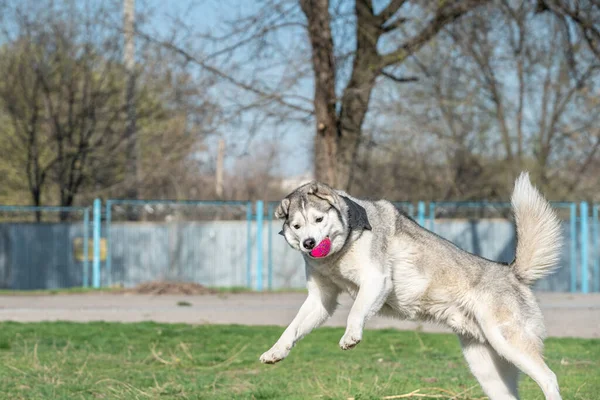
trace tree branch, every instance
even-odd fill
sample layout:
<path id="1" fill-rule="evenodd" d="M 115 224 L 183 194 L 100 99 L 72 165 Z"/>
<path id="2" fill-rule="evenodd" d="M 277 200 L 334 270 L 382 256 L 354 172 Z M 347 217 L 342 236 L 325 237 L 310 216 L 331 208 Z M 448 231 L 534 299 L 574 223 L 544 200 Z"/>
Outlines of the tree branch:
<path id="1" fill-rule="evenodd" d="M 581 29 L 582 33 L 592 52 L 600 59 L 600 30 L 599 25 L 595 24 L 593 18 L 587 18 L 593 13 L 580 10 L 578 6 L 575 10 L 567 8 L 564 4 L 554 0 L 540 0 L 538 3 L 539 12 L 549 10 L 558 17 L 562 16 L 566 16 L 573 20 Z M 598 7 L 600 3 L 595 2 L 595 6 Z M 590 8 L 586 11 L 591 11 L 592 5 Z M 594 4 L 594 2 L 590 2 L 590 4 Z"/>
<path id="2" fill-rule="evenodd" d="M 383 33 L 388 33 L 395 30 L 411 19 L 407 18 L 400 18 L 400 17 L 390 22 L 383 25 L 382 28 Z"/>
<path id="3" fill-rule="evenodd" d="M 177 46 L 173 43 L 156 39 L 142 32 L 137 31 L 136 34 L 145 40 L 159 45 L 180 55 L 187 61 L 198 65 L 210 73 L 237 87 L 266 99 L 272 100 L 279 104 L 292 110 L 298 111 L 312 115 L 315 110 L 308 109 L 286 101 L 279 95 L 273 93 L 269 93 L 236 79 L 217 68 L 207 64 L 202 60 L 196 57 L 187 51 Z"/>
<path id="4" fill-rule="evenodd" d="M 408 41 L 403 44 L 394 52 L 382 55 L 380 68 L 401 62 L 409 56 L 417 51 L 426 43 L 436 35 L 448 24 L 454 21 L 473 9 L 490 1 L 488 0 L 458 0 L 454 1 L 449 1 L 439 8 L 434 17 L 421 32 Z"/>
<path id="5" fill-rule="evenodd" d="M 382 71 L 381 74 L 383 76 L 398 83 L 400 83 L 415 82 L 419 80 L 419 78 L 414 76 L 410 77 L 400 77 L 393 75 L 393 74 L 386 71 Z"/>
<path id="6" fill-rule="evenodd" d="M 407 0 L 391 0 L 387 7 L 384 8 L 378 15 L 380 22 L 382 26 L 391 18 L 392 18 L 403 5 Z"/>

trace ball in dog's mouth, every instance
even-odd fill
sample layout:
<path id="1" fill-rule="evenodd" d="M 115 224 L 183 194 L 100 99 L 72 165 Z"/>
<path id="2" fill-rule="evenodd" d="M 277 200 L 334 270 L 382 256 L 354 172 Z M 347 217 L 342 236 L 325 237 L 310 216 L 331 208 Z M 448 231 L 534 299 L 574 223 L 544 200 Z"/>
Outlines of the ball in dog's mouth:
<path id="1" fill-rule="evenodd" d="M 328 255 L 331 249 L 331 240 L 327 237 L 321 241 L 310 253 L 311 256 L 315 258 L 320 258 L 324 257 Z"/>

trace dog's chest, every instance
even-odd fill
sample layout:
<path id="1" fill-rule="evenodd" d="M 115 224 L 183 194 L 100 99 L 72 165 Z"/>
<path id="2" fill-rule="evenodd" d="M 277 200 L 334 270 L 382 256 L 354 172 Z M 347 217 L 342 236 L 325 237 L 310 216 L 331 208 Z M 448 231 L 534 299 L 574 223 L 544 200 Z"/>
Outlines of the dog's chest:
<path id="1" fill-rule="evenodd" d="M 356 246 L 351 249 L 342 257 L 334 263 L 327 267 L 324 273 L 331 281 L 334 284 L 343 291 L 347 292 L 354 298 L 358 292 L 364 274 L 369 273 L 369 269 L 373 267 L 373 263 L 368 258 L 369 253 L 367 249 L 363 249 L 364 246 Z"/>
<path id="2" fill-rule="evenodd" d="M 320 270 L 321 274 L 327 278 L 330 282 L 344 292 L 346 292 L 354 298 L 358 292 L 360 285 L 360 270 L 353 265 L 337 263 L 330 265 L 326 268 Z"/>
<path id="3" fill-rule="evenodd" d="M 333 274 L 329 275 L 329 278 L 333 284 L 337 287 L 342 291 L 347 293 L 353 298 L 355 298 L 360 288 L 360 285 L 358 281 L 354 279 L 349 279 L 349 277 L 344 276 L 338 273 L 339 274 Z"/>

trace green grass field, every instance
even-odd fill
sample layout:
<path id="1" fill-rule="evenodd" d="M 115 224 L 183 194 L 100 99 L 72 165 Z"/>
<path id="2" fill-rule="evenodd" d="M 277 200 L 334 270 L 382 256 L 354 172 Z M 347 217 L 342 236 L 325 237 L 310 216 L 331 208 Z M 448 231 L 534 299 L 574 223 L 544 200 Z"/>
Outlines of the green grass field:
<path id="1" fill-rule="evenodd" d="M 124 324 L 112 323 L 55 323 L 0 323 L 0 396 L 4 399 L 292 399 L 380 399 L 413 398 L 477 399 L 484 397 L 462 358 L 457 339 L 451 335 L 386 330 L 365 332 L 363 342 L 353 350 L 344 353 L 337 346 L 343 329 L 320 328 L 299 343 L 287 359 L 276 365 L 261 365 L 257 359 L 277 338 L 283 328 L 271 327 L 167 325 L 151 323 Z M 550 339 L 547 343 L 547 360 L 559 377 L 564 399 L 600 399 L 600 340 Z M 522 399 L 543 399 L 541 392 L 529 378 L 523 378 L 521 385 Z"/>

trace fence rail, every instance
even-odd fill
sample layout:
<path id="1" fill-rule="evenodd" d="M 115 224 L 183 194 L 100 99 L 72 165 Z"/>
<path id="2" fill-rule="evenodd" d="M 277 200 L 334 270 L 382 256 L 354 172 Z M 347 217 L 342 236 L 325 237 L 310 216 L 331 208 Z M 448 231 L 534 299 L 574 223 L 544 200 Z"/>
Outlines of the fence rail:
<path id="1" fill-rule="evenodd" d="M 12 289 L 33 289 L 84 286 L 100 287 L 113 285 L 132 286 L 148 280 L 177 280 L 192 281 L 211 286 L 243 286 L 258 290 L 284 288 L 305 287 L 304 266 L 300 255 L 287 246 L 279 236 L 279 222 L 272 218 L 277 202 L 223 201 L 180 201 L 109 199 L 103 204 L 98 198 L 91 207 L 52 207 L 0 206 L 0 287 Z M 420 224 L 468 251 L 499 261 L 509 261 L 514 257 L 515 233 L 510 219 L 511 211 L 509 202 L 394 202 L 395 206 L 413 218 Z M 535 285 L 538 290 L 582 292 L 600 292 L 600 204 L 553 202 L 553 206 L 563 222 L 565 244 L 560 271 Z"/>

